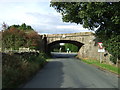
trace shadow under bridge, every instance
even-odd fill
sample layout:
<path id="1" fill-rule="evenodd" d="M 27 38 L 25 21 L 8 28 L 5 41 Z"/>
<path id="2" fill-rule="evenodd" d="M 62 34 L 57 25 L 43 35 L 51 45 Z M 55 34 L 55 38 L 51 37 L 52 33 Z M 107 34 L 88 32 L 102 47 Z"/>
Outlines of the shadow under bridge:
<path id="1" fill-rule="evenodd" d="M 71 40 L 56 40 L 58 41 L 54 41 L 51 43 L 47 44 L 47 52 L 50 56 L 51 54 L 52 48 L 51 47 L 57 44 L 63 43 L 67 43 L 72 44 L 78 47 L 78 52 L 80 49 L 84 44 L 80 42 Z"/>

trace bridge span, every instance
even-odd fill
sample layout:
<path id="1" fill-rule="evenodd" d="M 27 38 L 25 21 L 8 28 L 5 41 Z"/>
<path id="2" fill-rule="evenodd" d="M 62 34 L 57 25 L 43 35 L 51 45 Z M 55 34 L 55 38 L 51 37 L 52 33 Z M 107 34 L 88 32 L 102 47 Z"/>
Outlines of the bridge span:
<path id="1" fill-rule="evenodd" d="M 50 48 L 51 46 L 56 44 L 59 43 L 70 43 L 75 45 L 79 48 L 78 57 L 85 58 L 91 58 L 99 60 L 100 56 L 100 53 L 98 51 L 98 47 L 97 42 L 98 44 L 98 39 L 96 38 L 94 33 L 90 32 L 82 32 L 78 33 L 74 33 L 58 34 L 48 34 L 43 36 L 46 38 L 46 44 L 45 42 L 46 46 L 46 51 L 49 52 L 50 52 Z M 109 54 L 106 56 L 103 55 L 109 52 L 105 51 L 104 54 L 103 52 L 101 58 L 104 60 L 109 62 L 109 58 L 110 56 Z"/>

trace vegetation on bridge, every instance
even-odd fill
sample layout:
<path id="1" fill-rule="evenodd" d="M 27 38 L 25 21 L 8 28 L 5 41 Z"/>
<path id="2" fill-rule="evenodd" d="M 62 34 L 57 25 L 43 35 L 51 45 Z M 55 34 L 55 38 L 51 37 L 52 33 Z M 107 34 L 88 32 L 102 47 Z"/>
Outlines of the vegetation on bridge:
<path id="1" fill-rule="evenodd" d="M 51 6 L 55 8 L 57 11 L 58 12 L 62 14 L 62 18 L 64 22 L 69 22 L 73 23 L 82 24 L 84 28 L 87 28 L 91 30 L 95 30 L 93 29 L 96 28 L 98 29 L 95 31 L 97 39 L 98 37 L 99 39 L 99 41 L 103 42 L 104 45 L 106 50 L 112 55 L 111 58 L 111 59 L 116 65 L 117 60 L 120 60 L 120 42 L 120 9 L 120 5 L 119 7 L 120 2 L 51 2 Z"/>

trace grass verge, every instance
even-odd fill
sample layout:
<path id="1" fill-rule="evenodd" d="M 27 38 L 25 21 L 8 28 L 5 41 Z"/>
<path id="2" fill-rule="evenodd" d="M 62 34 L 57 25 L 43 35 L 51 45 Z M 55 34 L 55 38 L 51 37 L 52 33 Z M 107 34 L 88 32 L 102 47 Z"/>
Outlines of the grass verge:
<path id="1" fill-rule="evenodd" d="M 118 68 L 118 67 L 107 64 L 101 63 L 99 61 L 90 59 L 81 59 L 82 61 L 88 64 L 91 64 L 101 68 L 107 70 L 116 74 L 120 75 L 120 68 Z"/>
<path id="2" fill-rule="evenodd" d="M 33 76 L 43 67 L 46 62 L 46 59 L 44 54 L 42 53 L 26 53 L 16 54 L 12 53 L 14 54 L 3 54 L 2 57 L 2 86 L 3 90 L 5 88 L 18 88 L 19 86 L 20 85 L 27 81 L 28 80 Z"/>

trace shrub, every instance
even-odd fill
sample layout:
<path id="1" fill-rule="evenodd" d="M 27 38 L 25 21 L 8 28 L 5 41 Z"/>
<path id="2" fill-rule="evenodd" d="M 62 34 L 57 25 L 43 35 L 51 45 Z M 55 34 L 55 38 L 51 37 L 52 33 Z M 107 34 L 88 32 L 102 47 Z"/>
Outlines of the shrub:
<path id="1" fill-rule="evenodd" d="M 115 65 L 117 61 L 117 56 L 110 56 L 110 61 L 112 61 Z"/>
<path id="2" fill-rule="evenodd" d="M 36 73 L 44 64 L 46 61 L 44 55 L 45 54 L 31 53 L 25 53 L 17 54 L 19 53 L 12 54 L 14 53 L 10 54 L 7 54 L 3 53 L 3 58 L 2 56 L 3 62 L 2 61 L 3 66 L 2 64 L 3 68 L 3 82 L 2 84 L 3 88 L 15 88 L 19 86 L 19 85 L 23 83 Z"/>

